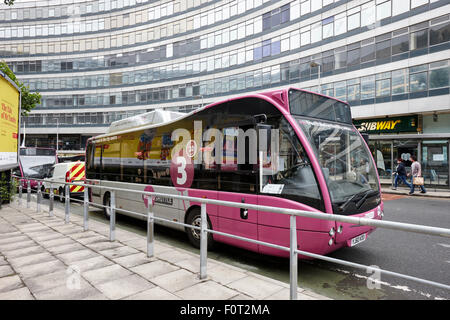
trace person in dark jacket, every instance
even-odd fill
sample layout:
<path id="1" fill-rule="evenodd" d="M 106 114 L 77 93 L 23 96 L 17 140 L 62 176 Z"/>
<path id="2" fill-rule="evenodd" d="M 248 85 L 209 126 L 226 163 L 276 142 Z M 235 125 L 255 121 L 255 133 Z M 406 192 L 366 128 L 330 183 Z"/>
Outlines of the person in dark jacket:
<path id="1" fill-rule="evenodd" d="M 398 165 L 395 173 L 396 175 L 394 182 L 394 187 L 391 189 L 395 190 L 397 189 L 398 181 L 400 180 L 406 185 L 410 188 L 411 188 L 411 184 L 407 182 L 407 175 L 405 166 L 402 159 L 398 157 L 397 161 Z"/>

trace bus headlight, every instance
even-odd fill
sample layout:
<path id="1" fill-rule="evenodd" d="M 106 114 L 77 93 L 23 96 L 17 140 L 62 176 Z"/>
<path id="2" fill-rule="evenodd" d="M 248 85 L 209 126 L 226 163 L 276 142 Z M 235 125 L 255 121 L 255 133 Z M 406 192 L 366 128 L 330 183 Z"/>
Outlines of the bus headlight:
<path id="1" fill-rule="evenodd" d="M 338 228 L 337 232 L 340 234 L 343 232 L 343 225 L 340 225 Z"/>
<path id="2" fill-rule="evenodd" d="M 328 243 L 329 246 L 332 246 L 333 244 L 333 239 L 330 239 Z"/>
<path id="3" fill-rule="evenodd" d="M 378 216 L 382 216 L 382 211 L 380 206 L 378 206 L 377 209 L 377 214 Z"/>
<path id="4" fill-rule="evenodd" d="M 331 228 L 330 232 L 329 230 L 329 234 L 332 238 L 335 234 L 335 232 L 334 228 Z"/>

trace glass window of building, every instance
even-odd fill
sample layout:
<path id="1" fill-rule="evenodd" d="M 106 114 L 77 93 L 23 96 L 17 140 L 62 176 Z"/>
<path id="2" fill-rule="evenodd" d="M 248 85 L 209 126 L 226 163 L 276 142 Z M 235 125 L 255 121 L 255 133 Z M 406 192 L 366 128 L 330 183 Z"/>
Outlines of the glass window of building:
<path id="1" fill-rule="evenodd" d="M 391 16 L 391 1 L 386 1 L 382 3 L 381 4 L 377 4 L 377 20 L 381 20 L 387 18 Z M 378 3 L 378 1 L 376 2 Z"/>
<path id="2" fill-rule="evenodd" d="M 361 6 L 361 26 L 367 26 L 372 24 L 375 23 L 376 18 L 375 1 L 371 1 Z"/>
<path id="3" fill-rule="evenodd" d="M 333 36 L 334 30 L 334 17 L 330 17 L 322 21 L 323 27 L 323 39 L 325 39 Z"/>
<path id="4" fill-rule="evenodd" d="M 448 87 L 450 83 L 449 84 L 450 78 L 449 76 L 450 72 L 449 61 L 447 60 L 430 64 L 429 85 L 430 89 L 434 89 Z"/>
<path id="5" fill-rule="evenodd" d="M 410 35 L 410 51 L 425 48 L 428 46 L 428 29 L 423 29 L 423 30 L 412 32 Z"/>
<path id="6" fill-rule="evenodd" d="M 375 97 L 375 76 L 368 76 L 366 77 L 362 77 L 361 80 L 361 100 L 372 99 Z"/>
<path id="7" fill-rule="evenodd" d="M 411 67 L 410 70 L 410 92 L 415 92 L 426 91 L 428 88 L 428 75 L 427 68 L 428 70 L 428 65 L 421 65 L 423 66 Z"/>
<path id="8" fill-rule="evenodd" d="M 409 86 L 409 78 L 408 69 L 402 69 L 400 70 L 392 71 L 392 95 L 404 94 L 408 92 Z"/>
<path id="9" fill-rule="evenodd" d="M 450 20 L 445 23 L 431 26 L 430 31 L 430 45 L 434 45 L 450 41 Z"/>
<path id="10" fill-rule="evenodd" d="M 406 28 L 393 33 L 393 37 L 391 41 L 392 51 L 392 55 L 394 55 L 403 53 L 408 52 L 410 47 L 409 42 L 410 36 L 408 33 L 408 28 Z"/>

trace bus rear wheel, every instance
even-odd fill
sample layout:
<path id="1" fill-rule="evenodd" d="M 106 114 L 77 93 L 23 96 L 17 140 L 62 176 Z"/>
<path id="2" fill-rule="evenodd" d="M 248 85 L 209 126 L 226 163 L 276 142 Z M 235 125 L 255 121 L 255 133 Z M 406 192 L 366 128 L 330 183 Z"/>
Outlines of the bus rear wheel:
<path id="1" fill-rule="evenodd" d="M 200 208 L 193 208 L 188 214 L 186 220 L 186 224 L 191 225 L 197 227 L 201 227 L 201 212 Z M 200 230 L 198 230 L 186 227 L 185 231 L 190 242 L 195 248 L 200 248 Z M 214 246 L 214 242 L 212 234 L 208 232 L 208 238 L 207 242 L 208 250 L 212 249 Z M 207 228 L 212 230 L 211 223 L 208 218 L 208 223 Z"/>

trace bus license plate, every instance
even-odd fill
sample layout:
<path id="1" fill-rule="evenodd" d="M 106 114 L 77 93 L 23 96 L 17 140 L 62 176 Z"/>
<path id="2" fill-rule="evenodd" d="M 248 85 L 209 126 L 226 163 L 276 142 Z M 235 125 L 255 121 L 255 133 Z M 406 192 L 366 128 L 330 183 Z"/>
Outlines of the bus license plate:
<path id="1" fill-rule="evenodd" d="M 366 234 L 362 234 L 362 235 L 356 237 L 352 239 L 351 240 L 351 247 L 352 247 L 366 240 Z"/>

